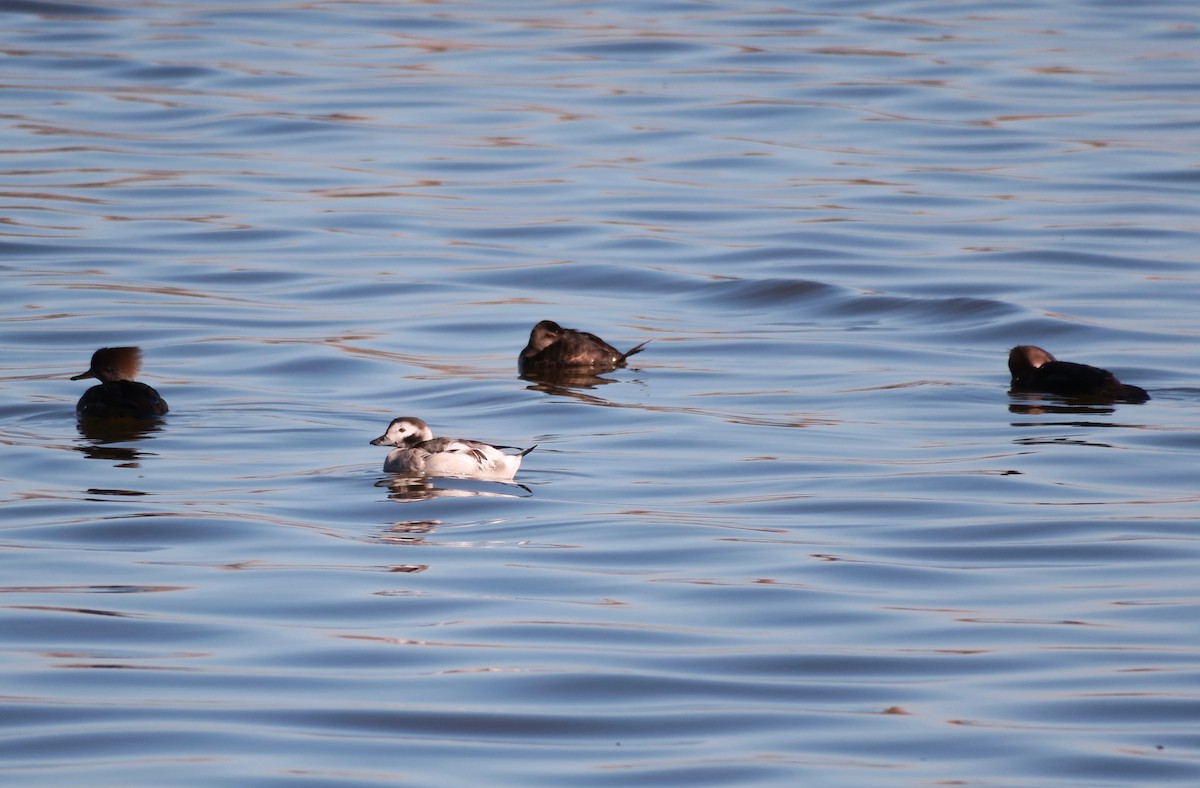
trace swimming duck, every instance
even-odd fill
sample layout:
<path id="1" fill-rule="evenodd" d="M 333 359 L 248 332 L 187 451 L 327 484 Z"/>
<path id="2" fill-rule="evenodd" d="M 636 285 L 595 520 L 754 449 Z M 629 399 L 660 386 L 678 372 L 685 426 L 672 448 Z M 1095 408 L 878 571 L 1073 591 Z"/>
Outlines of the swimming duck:
<path id="1" fill-rule="evenodd" d="M 528 344 L 521 352 L 518 359 L 518 366 L 520 374 L 543 372 L 566 369 L 592 369 L 598 371 L 610 371 L 624 365 L 627 358 L 643 350 L 647 342 L 643 342 L 623 353 L 593 334 L 563 327 L 551 320 L 543 320 L 536 324 L 531 331 Z"/>
<path id="2" fill-rule="evenodd" d="M 1139 387 L 1122 383 L 1109 371 L 1088 365 L 1056 360 L 1052 354 L 1039 347 L 1030 345 L 1019 345 L 1009 351 L 1008 366 L 1012 377 L 1011 386 L 1014 390 L 1050 393 L 1068 397 L 1122 400 L 1132 403 L 1141 403 L 1150 399 L 1148 393 Z"/>
<path id="3" fill-rule="evenodd" d="M 95 378 L 102 382 L 87 390 L 77 403 L 76 412 L 78 418 L 127 418 L 146 419 L 160 416 L 169 412 L 167 404 L 155 389 L 146 384 L 134 380 L 141 367 L 142 350 L 137 347 L 105 347 L 97 350 L 92 356 L 89 369 L 83 373 L 73 376 L 71 380 Z"/>
<path id="4" fill-rule="evenodd" d="M 383 471 L 415 477 L 426 476 L 450 476 L 502 481 L 513 480 L 523 458 L 537 446 L 522 450 L 507 446 L 496 446 L 472 440 L 442 437 L 434 438 L 428 424 L 421 419 L 413 417 L 401 417 L 392 420 L 384 434 L 369 442 L 373 445 L 394 447 L 385 460 Z M 504 454 L 503 449 L 517 450 L 518 454 Z"/>

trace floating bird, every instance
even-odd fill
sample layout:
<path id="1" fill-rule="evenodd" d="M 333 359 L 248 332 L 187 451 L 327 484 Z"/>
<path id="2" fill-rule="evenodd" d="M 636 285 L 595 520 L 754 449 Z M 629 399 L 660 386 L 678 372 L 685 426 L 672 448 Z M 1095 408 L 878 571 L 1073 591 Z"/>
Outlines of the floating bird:
<path id="1" fill-rule="evenodd" d="M 392 420 L 384 434 L 369 442 L 373 445 L 394 447 L 385 460 L 383 471 L 412 477 L 433 476 L 449 476 L 501 481 L 513 480 L 523 458 L 537 446 L 522 450 L 515 447 L 493 445 L 473 440 L 441 437 L 434 438 L 426 421 L 413 417 L 401 417 Z M 504 454 L 503 449 L 518 451 L 518 454 Z"/>
<path id="2" fill-rule="evenodd" d="M 1038 346 L 1020 345 L 1009 350 L 1008 366 L 1012 376 L 1011 386 L 1013 390 L 1056 394 L 1061 396 L 1077 398 L 1093 398 L 1107 400 L 1121 400 L 1132 403 L 1141 403 L 1150 399 L 1149 394 L 1142 388 L 1122 383 L 1109 371 L 1088 365 L 1056 360 L 1053 355 Z"/>
<path id="3" fill-rule="evenodd" d="M 149 419 L 168 413 L 168 405 L 155 389 L 134 379 L 141 368 L 142 350 L 137 347 L 105 347 L 97 350 L 92 356 L 89 369 L 83 373 L 73 376 L 71 380 L 95 378 L 102 382 L 87 390 L 77 403 L 76 413 L 79 418 L 124 418 Z"/>
<path id="4" fill-rule="evenodd" d="M 589 370 L 599 372 L 607 372 L 624 365 L 629 357 L 643 350 L 647 342 L 643 342 L 623 353 L 593 334 L 563 327 L 552 321 L 544 320 L 535 325 L 531 331 L 529 341 L 518 357 L 519 374 L 550 372 L 565 370 Z"/>

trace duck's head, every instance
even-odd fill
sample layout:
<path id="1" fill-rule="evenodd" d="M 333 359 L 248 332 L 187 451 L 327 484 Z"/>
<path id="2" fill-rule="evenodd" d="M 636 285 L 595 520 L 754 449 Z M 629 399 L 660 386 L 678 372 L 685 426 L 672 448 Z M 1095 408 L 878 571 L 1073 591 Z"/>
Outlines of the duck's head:
<path id="1" fill-rule="evenodd" d="M 543 320 L 536 324 L 531 331 L 528 349 L 537 353 L 557 341 L 562 334 L 563 330 L 559 324 L 549 320 Z"/>
<path id="2" fill-rule="evenodd" d="M 1011 374 L 1015 378 L 1039 368 L 1049 362 L 1055 361 L 1054 356 L 1040 347 L 1029 345 L 1021 345 L 1013 348 L 1009 351 L 1008 364 Z"/>
<path id="3" fill-rule="evenodd" d="M 83 373 L 73 376 L 71 380 L 95 378 L 104 383 L 122 380 L 134 381 L 141 367 L 142 353 L 140 347 L 105 347 L 97 350 L 92 356 L 89 369 Z"/>
<path id="4" fill-rule="evenodd" d="M 426 422 L 419 418 L 413 417 L 400 417 L 392 420 L 383 435 L 370 441 L 371 445 L 397 447 L 414 446 L 432 438 L 432 431 Z"/>

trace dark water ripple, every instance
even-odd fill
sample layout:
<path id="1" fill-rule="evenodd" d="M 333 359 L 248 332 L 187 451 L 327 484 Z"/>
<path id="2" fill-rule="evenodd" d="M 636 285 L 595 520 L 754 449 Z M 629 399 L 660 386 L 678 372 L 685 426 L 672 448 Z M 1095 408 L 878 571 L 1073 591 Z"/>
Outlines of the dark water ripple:
<path id="1" fill-rule="evenodd" d="M 0 129 L 0 444 L 0 782 L 24 785 L 795 785 L 1177 785 L 1197 782 L 1197 449 L 1195 80 L 1197 12 L 1191 5 L 820 3 L 804 6 L 653 3 L 388 6 L 370 3 L 89 5 L 0 1 L 6 67 Z M 423 415 L 439 431 L 535 449 L 513 485 L 447 479 L 405 484 L 381 474 L 382 452 L 366 443 L 398 414 Z M 77 428 L 72 413 L 89 353 L 102 344 L 142 344 L 146 379 L 172 408 L 161 424 Z M 1028 341 L 1150 389 L 1146 405 L 1083 403 L 1007 392 L 1006 348 Z M 626 370 L 557 384 L 517 379 L 514 357 L 542 317 L 595 331 L 622 348 L 651 340 Z"/>

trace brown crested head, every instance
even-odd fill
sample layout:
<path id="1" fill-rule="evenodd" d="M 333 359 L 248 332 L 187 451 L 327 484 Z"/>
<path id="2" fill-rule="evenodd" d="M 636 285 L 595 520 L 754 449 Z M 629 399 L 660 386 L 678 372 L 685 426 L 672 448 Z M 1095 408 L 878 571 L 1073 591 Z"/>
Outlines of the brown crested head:
<path id="1" fill-rule="evenodd" d="M 531 332 L 527 349 L 536 352 L 540 351 L 557 341 L 563 332 L 561 325 L 549 320 L 542 320 L 534 326 Z"/>
<path id="2" fill-rule="evenodd" d="M 1015 379 L 1040 367 L 1049 362 L 1055 361 L 1054 356 L 1040 347 L 1029 345 L 1021 345 L 1012 348 L 1009 353 L 1008 364 L 1010 372 Z"/>
<path id="3" fill-rule="evenodd" d="M 141 367 L 142 353 L 140 347 L 107 347 L 98 349 L 92 356 L 90 366 L 86 372 L 73 376 L 72 380 L 95 378 L 104 383 L 121 380 L 134 381 Z"/>

